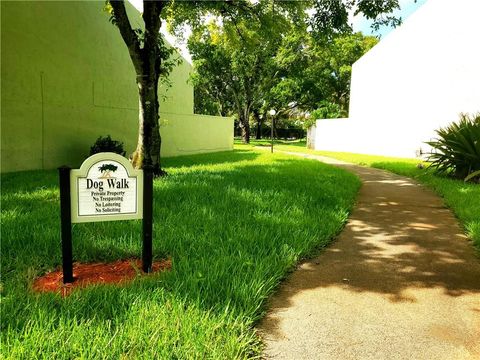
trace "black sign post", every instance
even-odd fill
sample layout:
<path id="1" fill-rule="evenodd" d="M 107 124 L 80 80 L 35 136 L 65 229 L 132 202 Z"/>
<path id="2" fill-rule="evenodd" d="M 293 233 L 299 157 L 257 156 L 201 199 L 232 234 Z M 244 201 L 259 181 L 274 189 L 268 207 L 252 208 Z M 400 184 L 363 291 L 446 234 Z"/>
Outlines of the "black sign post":
<path id="1" fill-rule="evenodd" d="M 152 247 L 153 225 L 153 168 L 149 165 L 145 165 L 143 168 L 144 177 L 143 200 L 143 238 L 142 261 L 142 268 L 144 272 L 148 273 L 152 272 Z"/>
<path id="2" fill-rule="evenodd" d="M 58 167 L 59 172 L 60 188 L 60 199 L 61 221 L 61 230 L 62 252 L 63 280 L 64 283 L 73 283 L 73 267 L 72 244 L 71 209 L 70 184 L 70 172 L 71 168 L 67 166 Z"/>
<path id="3" fill-rule="evenodd" d="M 72 228 L 72 223 L 85 222 L 117 220 L 143 219 L 143 225 L 142 238 L 143 242 L 142 257 L 142 270 L 147 273 L 152 272 L 153 203 L 153 167 L 148 165 L 144 166 L 143 171 L 143 184 L 137 184 L 136 179 L 141 176 L 142 172 L 134 169 L 128 160 L 117 154 L 111 153 L 98 153 L 85 160 L 80 169 L 72 169 L 67 166 L 59 167 L 61 224 L 63 283 L 73 283 Z M 124 195 L 127 208 L 124 212 L 119 204 L 118 213 L 112 214 L 111 208 L 102 209 L 103 203 L 100 199 L 105 195 L 99 186 L 119 187 L 122 195 L 120 202 L 124 202 Z M 105 166 L 110 166 L 116 170 L 121 167 L 126 175 L 121 179 L 115 182 L 112 178 L 97 173 Z M 138 212 L 139 201 L 143 196 L 143 205 Z M 98 184 L 98 188 L 89 189 L 89 184 Z M 78 194 L 83 190 L 82 197 Z M 74 190 L 72 194 L 71 183 Z M 100 163 L 103 166 L 95 166 Z M 132 197 L 134 202 L 132 206 Z M 92 171 L 93 175 L 89 175 Z"/>

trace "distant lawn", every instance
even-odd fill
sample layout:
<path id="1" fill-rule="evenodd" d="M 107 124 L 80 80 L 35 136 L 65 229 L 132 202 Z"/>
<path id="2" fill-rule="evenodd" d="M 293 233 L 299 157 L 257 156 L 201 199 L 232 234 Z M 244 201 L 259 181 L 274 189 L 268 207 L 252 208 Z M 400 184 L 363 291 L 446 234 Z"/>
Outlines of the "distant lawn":
<path id="1" fill-rule="evenodd" d="M 480 185 L 467 183 L 460 181 L 436 175 L 430 169 L 417 169 L 420 160 L 359 154 L 337 152 L 317 151 L 307 149 L 305 140 L 299 140 L 291 142 L 279 140 L 275 144 L 275 149 L 286 151 L 308 153 L 326 156 L 361 165 L 387 170 L 397 174 L 413 178 L 426 185 L 442 196 L 446 205 L 451 208 L 465 228 L 467 234 L 471 238 L 479 250 L 480 248 Z M 262 140 L 260 141 L 253 141 L 251 145 L 258 145 L 263 146 L 268 144 L 268 140 Z"/>
<path id="2" fill-rule="evenodd" d="M 254 323 L 263 316 L 265 301 L 284 276 L 302 258 L 314 254 L 316 250 L 325 247 L 344 225 L 360 185 L 359 180 L 348 172 L 314 161 L 260 151 L 238 151 L 167 159 L 164 164 L 170 176 L 154 181 L 154 258 L 171 257 L 174 265 L 170 272 L 141 278 L 125 286 L 99 286 L 78 290 L 65 299 L 53 294 L 39 295 L 32 293 L 31 285 L 34 278 L 61 265 L 59 230 L 59 198 L 56 171 L 42 171 L 11 173 L 2 176 L 2 213 L 1 265 L 2 277 L 1 358 L 10 359 L 61 358 L 156 359 L 231 359 L 257 356 L 261 348 L 253 328 Z M 84 262 L 109 261 L 137 256 L 141 254 L 140 221 L 80 224 L 73 227 L 74 259 Z"/>
<path id="3" fill-rule="evenodd" d="M 293 147 L 297 147 L 306 150 L 306 140 L 304 139 L 292 140 L 287 140 L 275 139 L 274 141 L 274 145 L 285 145 L 289 146 L 289 148 Z M 253 138 L 252 137 L 249 145 L 258 146 L 265 146 L 267 147 L 271 145 L 271 140 L 269 139 L 263 139 L 257 140 Z M 244 145 L 241 140 L 241 138 L 235 138 L 234 142 L 236 146 L 237 145 Z"/>

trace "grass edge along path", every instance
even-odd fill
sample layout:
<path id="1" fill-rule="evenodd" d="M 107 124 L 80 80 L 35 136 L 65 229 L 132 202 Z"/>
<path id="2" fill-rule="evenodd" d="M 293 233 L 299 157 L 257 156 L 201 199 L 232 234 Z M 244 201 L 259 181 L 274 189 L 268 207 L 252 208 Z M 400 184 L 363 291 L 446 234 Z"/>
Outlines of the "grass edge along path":
<path id="1" fill-rule="evenodd" d="M 458 180 L 436 175 L 429 169 L 420 169 L 416 166 L 422 161 L 415 159 L 388 157 L 375 155 L 359 154 L 342 152 L 320 151 L 307 149 L 305 141 L 282 141 L 280 140 L 275 142 L 275 149 L 279 150 L 304 153 L 325 156 L 356 164 L 385 170 L 414 179 L 430 188 L 443 198 L 445 205 L 451 209 L 464 228 L 467 235 L 473 242 L 480 253 L 480 185 L 476 184 L 468 183 Z M 264 140 L 252 141 L 252 145 L 268 146 L 270 141 Z M 429 166 L 425 162 L 424 166 Z"/>
<path id="2" fill-rule="evenodd" d="M 163 164 L 170 175 L 154 182 L 154 259 L 171 257 L 172 271 L 140 278 L 124 286 L 101 285 L 75 291 L 65 299 L 55 294 L 35 294 L 30 289 L 34 278 L 59 266 L 61 262 L 59 236 L 59 200 L 56 170 L 2 174 L 2 237 L 1 250 L 2 288 L 1 357 L 7 359 L 121 358 L 218 359 L 250 358 L 260 356 L 261 345 L 253 326 L 263 315 L 266 299 L 297 262 L 326 246 L 343 227 L 355 200 L 360 183 L 357 177 L 343 170 L 312 160 L 306 160 L 280 154 L 271 155 L 263 151 L 239 151 L 165 159 Z M 82 262 L 109 261 L 141 254 L 140 221 L 76 224 L 73 228 L 74 259 Z"/>

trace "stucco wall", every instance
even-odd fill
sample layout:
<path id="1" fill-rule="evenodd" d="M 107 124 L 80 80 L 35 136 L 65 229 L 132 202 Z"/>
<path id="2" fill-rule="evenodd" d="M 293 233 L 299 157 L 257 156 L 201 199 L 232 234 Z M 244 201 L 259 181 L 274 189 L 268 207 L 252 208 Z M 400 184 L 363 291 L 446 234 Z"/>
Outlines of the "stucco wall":
<path id="1" fill-rule="evenodd" d="M 233 131 L 233 118 L 222 117 L 203 115 L 191 115 L 166 113 L 162 114 L 161 131 L 163 137 L 162 152 L 163 156 L 172 156 L 221 151 L 233 149 L 233 142 L 234 138 Z M 190 134 L 188 141 L 184 141 L 184 133 Z"/>
<path id="2" fill-rule="evenodd" d="M 1 126 L 1 172 L 32 169 L 53 168 L 63 164 L 78 166 L 88 153 L 90 147 L 99 135 L 109 135 L 124 142 L 128 153 L 134 150 L 138 132 L 138 100 L 134 71 L 125 46 L 116 27 L 108 22 L 108 15 L 102 11 L 105 1 L 65 2 L 17 2 L 1 1 Z M 189 149 L 188 153 L 202 152 L 209 149 L 225 150 L 232 149 L 233 120 L 228 118 L 193 116 L 193 88 L 187 81 L 192 66 L 185 61 L 170 74 L 174 87 L 161 91 L 168 97 L 161 103 L 161 118 L 168 117 L 170 122 L 162 127 L 163 144 L 162 155 L 171 156 L 185 154 L 181 149 Z M 139 14 L 130 4 L 126 3 L 132 23 L 141 24 Z M 200 142 L 197 137 L 201 130 L 206 137 Z"/>
<path id="3" fill-rule="evenodd" d="M 400 27 L 392 32 L 353 65 L 349 121 L 317 121 L 317 149 L 336 150 L 406 157 L 414 157 L 418 150 L 428 151 L 428 147 L 424 143 L 435 136 L 434 130 L 451 122 L 457 120 L 460 112 L 480 112 L 480 73 L 479 69 L 480 57 L 480 49 L 477 45 L 480 34 L 479 20 L 480 8 L 480 0 L 429 0 Z"/>

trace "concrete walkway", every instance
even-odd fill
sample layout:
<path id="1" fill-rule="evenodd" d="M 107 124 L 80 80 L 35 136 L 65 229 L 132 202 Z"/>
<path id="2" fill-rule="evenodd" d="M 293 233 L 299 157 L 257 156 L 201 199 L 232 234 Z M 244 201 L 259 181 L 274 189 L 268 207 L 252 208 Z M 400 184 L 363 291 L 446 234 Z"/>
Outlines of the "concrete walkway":
<path id="1" fill-rule="evenodd" d="M 480 260 L 452 213 L 445 208 L 440 198 L 412 180 L 380 170 L 357 166 L 318 156 L 300 155 L 341 166 L 358 175 L 363 183 L 355 209 L 339 238 L 318 257 L 302 264 L 281 286 L 269 303 L 269 312 L 258 328 L 266 346 L 264 357 L 275 359 L 480 359 Z"/>

